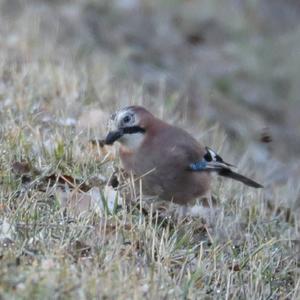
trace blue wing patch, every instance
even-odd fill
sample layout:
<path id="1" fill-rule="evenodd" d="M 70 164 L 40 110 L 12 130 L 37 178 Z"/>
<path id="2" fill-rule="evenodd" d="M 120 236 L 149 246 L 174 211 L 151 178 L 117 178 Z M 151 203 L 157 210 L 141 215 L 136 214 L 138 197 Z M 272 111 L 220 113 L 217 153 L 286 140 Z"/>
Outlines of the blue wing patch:
<path id="1" fill-rule="evenodd" d="M 189 165 L 189 169 L 193 171 L 205 171 L 203 170 L 210 171 L 218 171 L 224 168 L 227 169 L 234 166 L 224 161 L 223 160 L 217 153 L 208 147 L 206 147 L 206 152 L 203 157 L 203 159 Z"/>
<path id="2" fill-rule="evenodd" d="M 189 165 L 190 169 L 193 171 L 199 171 L 207 169 L 207 162 L 205 161 L 199 161 L 194 163 L 193 163 Z"/>

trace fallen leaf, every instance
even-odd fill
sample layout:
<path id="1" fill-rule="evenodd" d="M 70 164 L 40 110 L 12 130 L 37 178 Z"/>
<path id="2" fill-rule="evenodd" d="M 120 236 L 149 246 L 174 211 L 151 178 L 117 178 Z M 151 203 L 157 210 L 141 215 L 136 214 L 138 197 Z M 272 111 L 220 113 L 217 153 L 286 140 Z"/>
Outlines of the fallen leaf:
<path id="1" fill-rule="evenodd" d="M 118 206 L 122 204 L 122 198 L 120 195 L 120 193 L 110 186 L 105 186 L 103 190 L 102 188 L 101 190 L 97 187 L 92 188 L 88 193 L 91 197 L 92 204 L 95 210 L 101 215 L 108 212 L 111 213 Z"/>
<path id="2" fill-rule="evenodd" d="M 25 161 L 15 161 L 17 162 L 13 162 L 11 168 L 13 173 L 20 176 L 26 174 L 27 174 L 31 171 L 31 167 L 29 163 Z"/>
<path id="3" fill-rule="evenodd" d="M 116 207 L 122 204 L 122 199 L 118 191 L 115 191 L 111 186 L 105 186 L 104 189 L 97 187 L 93 187 L 87 192 L 82 192 L 75 189 L 71 191 L 70 189 L 65 190 L 61 189 L 57 190 L 56 196 L 60 203 L 62 209 L 66 209 L 70 213 L 76 216 L 83 215 L 88 212 L 94 211 L 101 216 L 107 213 L 112 213 Z"/>
<path id="4" fill-rule="evenodd" d="M 6 218 L 4 218 L 1 225 L 0 226 L 0 240 L 2 241 L 9 240 L 13 240 L 13 236 L 15 232 L 15 226 L 9 222 Z"/>
<path id="5" fill-rule="evenodd" d="M 64 174 L 52 174 L 47 176 L 42 180 L 46 181 L 46 185 L 50 184 L 50 186 L 52 186 L 56 183 L 58 183 L 64 185 L 66 184 L 71 188 L 79 189 L 81 191 L 86 192 L 91 189 L 91 186 L 90 186 L 81 180 L 79 179 L 77 179 L 72 176 Z"/>
<path id="6" fill-rule="evenodd" d="M 79 192 L 75 190 L 71 191 L 67 190 L 68 191 L 63 191 L 62 189 L 58 189 L 56 193 L 57 198 L 60 203 L 62 209 L 66 209 L 68 213 L 74 216 L 84 215 L 86 213 L 90 211 L 91 207 L 91 196 L 87 194 Z"/>

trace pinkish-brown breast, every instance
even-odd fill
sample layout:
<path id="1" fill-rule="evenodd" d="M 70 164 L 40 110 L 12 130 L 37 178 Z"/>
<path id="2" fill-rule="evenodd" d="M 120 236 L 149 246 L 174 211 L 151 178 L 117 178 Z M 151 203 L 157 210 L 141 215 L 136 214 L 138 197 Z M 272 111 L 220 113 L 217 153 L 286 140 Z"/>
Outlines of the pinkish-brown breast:
<path id="1" fill-rule="evenodd" d="M 202 173 L 188 171 L 188 165 L 202 158 L 205 152 L 204 148 L 193 138 L 185 131 L 162 122 L 160 122 L 146 131 L 145 136 L 145 140 L 139 148 L 133 151 L 123 146 L 120 147 L 120 155 L 123 166 L 127 172 L 133 172 L 134 175 L 141 176 L 148 173 L 143 179 L 143 193 L 150 195 L 159 195 L 163 200 L 173 201 L 177 203 L 184 204 L 192 201 L 197 197 L 203 196 L 209 191 L 211 178 L 209 173 L 204 172 Z"/>

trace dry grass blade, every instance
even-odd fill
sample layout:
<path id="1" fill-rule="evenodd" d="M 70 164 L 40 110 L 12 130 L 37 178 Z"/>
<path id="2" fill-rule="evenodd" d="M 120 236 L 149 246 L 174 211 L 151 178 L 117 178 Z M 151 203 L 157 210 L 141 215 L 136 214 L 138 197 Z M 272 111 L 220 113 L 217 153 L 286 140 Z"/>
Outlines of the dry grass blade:
<path id="1" fill-rule="evenodd" d="M 290 299 L 300 299 L 300 271 L 299 102 L 299 22 L 300 18 L 299 1 L 266 0 L 262 1 L 165 1 L 113 0 L 105 1 L 83 0 L 70 1 L 0 0 L 0 299 Z M 222 157 L 256 178 L 263 179 L 265 190 L 259 191 L 242 186 L 230 180 L 215 179 L 213 183 L 213 211 L 195 207 L 180 209 L 169 204 L 148 201 L 145 195 L 139 197 L 143 178 L 134 178 L 122 172 L 115 147 L 105 146 L 100 138 L 106 137 L 106 125 L 111 112 L 131 104 L 145 105 L 162 119 L 186 129 L 203 143 L 222 153 Z M 195 213 L 201 210 L 201 218 Z"/>

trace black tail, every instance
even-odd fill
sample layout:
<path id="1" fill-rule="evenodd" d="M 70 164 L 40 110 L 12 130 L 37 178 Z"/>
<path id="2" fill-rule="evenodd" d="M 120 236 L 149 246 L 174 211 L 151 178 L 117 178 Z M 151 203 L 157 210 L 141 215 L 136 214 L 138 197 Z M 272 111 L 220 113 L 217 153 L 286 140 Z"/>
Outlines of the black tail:
<path id="1" fill-rule="evenodd" d="M 233 171 L 228 168 L 223 168 L 217 171 L 220 176 L 227 177 L 234 179 L 243 183 L 249 186 L 256 188 L 262 188 L 264 187 L 260 184 L 251 179 L 244 176 Z"/>

